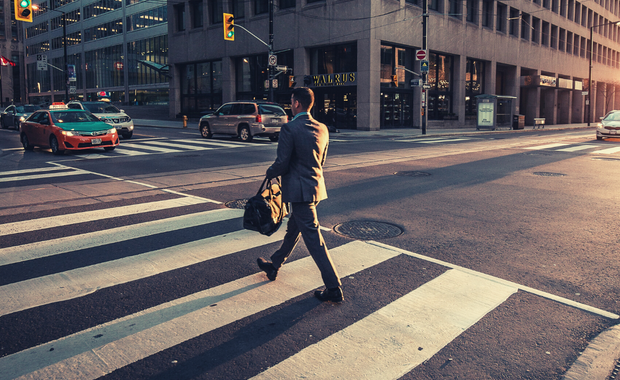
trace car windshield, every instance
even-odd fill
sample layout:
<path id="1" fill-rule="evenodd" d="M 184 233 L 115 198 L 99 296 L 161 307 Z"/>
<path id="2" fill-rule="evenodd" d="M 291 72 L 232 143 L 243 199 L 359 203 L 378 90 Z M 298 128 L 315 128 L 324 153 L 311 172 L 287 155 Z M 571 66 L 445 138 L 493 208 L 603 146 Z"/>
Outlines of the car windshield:
<path id="1" fill-rule="evenodd" d="M 84 106 L 87 110 L 91 112 L 96 114 L 107 113 L 120 113 L 119 109 L 114 106 L 114 105 L 106 103 L 94 103 L 86 104 L 85 102 Z"/>
<path id="2" fill-rule="evenodd" d="M 278 116 L 284 116 L 285 114 L 284 110 L 281 107 L 273 105 L 261 105 L 259 106 L 260 110 L 260 114 L 270 114 Z"/>
<path id="3" fill-rule="evenodd" d="M 40 109 L 40 107 L 32 105 L 28 105 L 24 106 L 17 106 L 16 108 L 18 113 L 30 113 Z"/>
<path id="4" fill-rule="evenodd" d="M 611 113 L 604 118 L 604 121 L 620 121 L 620 112 L 615 112 Z"/>
<path id="5" fill-rule="evenodd" d="M 52 111 L 51 113 L 54 123 L 70 123 L 89 122 L 100 121 L 95 116 L 87 112 L 83 111 L 82 112 L 78 111 Z"/>

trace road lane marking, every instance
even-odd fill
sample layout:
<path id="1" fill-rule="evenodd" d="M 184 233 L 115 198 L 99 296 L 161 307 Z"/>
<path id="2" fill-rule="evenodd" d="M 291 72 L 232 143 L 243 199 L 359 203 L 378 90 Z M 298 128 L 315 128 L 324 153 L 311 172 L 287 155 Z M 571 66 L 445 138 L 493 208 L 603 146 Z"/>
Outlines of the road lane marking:
<path id="1" fill-rule="evenodd" d="M 90 174 L 90 172 L 71 168 L 63 169 L 67 171 L 58 172 L 59 168 L 53 168 L 50 170 L 55 170 L 56 172 L 47 173 L 41 174 L 35 174 L 25 175 L 11 176 L 5 177 L 5 173 L 9 172 L 0 173 L 0 182 L 10 182 L 30 180 L 51 178 L 58 177 L 62 177 L 78 175 L 85 175 Z"/>
<path id="2" fill-rule="evenodd" d="M 148 142 L 142 143 L 145 144 L 168 147 L 180 149 L 191 150 L 205 150 L 216 149 L 212 147 L 200 146 L 199 146 L 187 144 L 188 145 L 165 141 L 152 141 Z"/>
<path id="3" fill-rule="evenodd" d="M 249 145 L 246 143 L 232 142 L 222 142 L 210 140 L 209 141 L 197 140 L 181 139 L 183 140 L 174 140 L 175 142 L 193 144 L 212 146 L 218 146 L 230 148 L 238 148 L 243 147 Z"/>
<path id="4" fill-rule="evenodd" d="M 5 235 L 27 232 L 48 228 L 73 225 L 74 224 L 124 216 L 163 210 L 179 207 L 208 203 L 208 201 L 200 198 L 186 196 L 181 198 L 122 206 L 98 210 L 88 211 L 70 214 L 66 214 L 23 221 L 10 223 L 0 224 L 0 236 Z"/>
<path id="5" fill-rule="evenodd" d="M 563 143 L 550 143 L 552 144 L 547 144 L 538 146 L 530 147 L 526 147 L 523 149 L 534 150 L 538 150 L 549 149 L 557 147 L 566 146 L 571 144 Z"/>
<path id="6" fill-rule="evenodd" d="M 431 357 L 504 301 L 517 292 L 517 288 L 500 284 L 456 270 L 450 270 L 350 326 L 306 348 L 256 376 L 250 380 L 288 380 L 292 378 L 307 379 L 356 379 L 363 373 L 363 378 L 381 380 L 398 379 Z"/>
<path id="7" fill-rule="evenodd" d="M 368 243 L 389 249 L 429 262 L 453 269 L 466 272 L 473 275 L 482 277 L 508 286 L 515 287 L 523 291 L 560 303 L 585 311 L 611 319 L 620 319 L 619 315 L 594 307 L 584 304 L 559 296 L 526 286 L 479 272 L 437 259 L 391 246 L 375 241 L 368 241 Z"/>
<path id="8" fill-rule="evenodd" d="M 612 154 L 618 152 L 620 152 L 620 147 L 612 147 L 614 148 L 610 148 L 599 150 L 593 152 L 591 153 L 600 154 Z"/>
<path id="9" fill-rule="evenodd" d="M 242 217 L 244 210 L 226 208 L 206 211 L 193 214 L 171 217 L 132 225 L 119 227 L 71 236 L 14 246 L 0 249 L 0 266 L 38 259 L 74 251 L 88 249 L 159 234 L 199 226 Z"/>
<path id="10" fill-rule="evenodd" d="M 307 257 L 287 264 L 279 274 L 277 283 L 267 281 L 262 272 L 166 303 L 90 329 L 1 358 L 0 367 L 5 369 L 3 376 L 10 378 L 30 379 L 35 378 L 62 378 L 66 380 L 82 380 L 95 379 L 125 366 L 196 337 L 290 300 L 322 286 L 321 276 L 312 258 Z M 341 276 L 345 277 L 372 267 L 399 255 L 393 251 L 370 245 L 363 242 L 356 241 L 329 250 Z M 252 233 L 252 237 L 255 241 L 258 234 Z"/>
<path id="11" fill-rule="evenodd" d="M 595 148 L 597 146 L 593 145 L 577 145 L 579 146 L 574 146 L 561 149 L 557 149 L 556 151 L 567 152 L 573 152 L 578 151 Z"/>

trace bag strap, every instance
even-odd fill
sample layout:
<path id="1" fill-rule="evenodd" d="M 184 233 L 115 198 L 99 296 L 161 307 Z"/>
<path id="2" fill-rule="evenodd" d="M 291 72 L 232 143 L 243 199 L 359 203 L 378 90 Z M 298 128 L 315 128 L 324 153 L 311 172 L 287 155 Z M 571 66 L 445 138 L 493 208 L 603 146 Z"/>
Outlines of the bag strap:
<path id="1" fill-rule="evenodd" d="M 271 181 L 274 180 L 266 177 L 262 183 L 257 193 L 257 195 L 261 194 L 263 190 L 268 189 L 269 189 L 271 193 Z M 276 177 L 275 179 L 277 183 L 280 187 L 281 189 L 281 183 L 279 177 Z"/>

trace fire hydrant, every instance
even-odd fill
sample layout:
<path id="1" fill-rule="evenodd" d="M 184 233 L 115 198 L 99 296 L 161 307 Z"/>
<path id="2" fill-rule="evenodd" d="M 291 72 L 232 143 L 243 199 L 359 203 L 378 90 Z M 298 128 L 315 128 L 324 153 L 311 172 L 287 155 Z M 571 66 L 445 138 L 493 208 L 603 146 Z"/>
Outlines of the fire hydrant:
<path id="1" fill-rule="evenodd" d="M 183 118 L 183 128 L 187 128 L 187 121 L 188 119 L 186 115 L 184 115 Z"/>

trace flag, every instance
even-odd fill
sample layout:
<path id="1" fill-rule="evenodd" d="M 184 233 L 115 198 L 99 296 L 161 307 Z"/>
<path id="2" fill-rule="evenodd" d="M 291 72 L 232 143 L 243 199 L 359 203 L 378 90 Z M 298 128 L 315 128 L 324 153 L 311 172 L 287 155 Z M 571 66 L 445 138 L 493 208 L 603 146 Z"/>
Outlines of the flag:
<path id="1" fill-rule="evenodd" d="M 0 56 L 0 64 L 3 66 L 16 66 L 16 63 L 10 60 L 3 56 Z"/>

